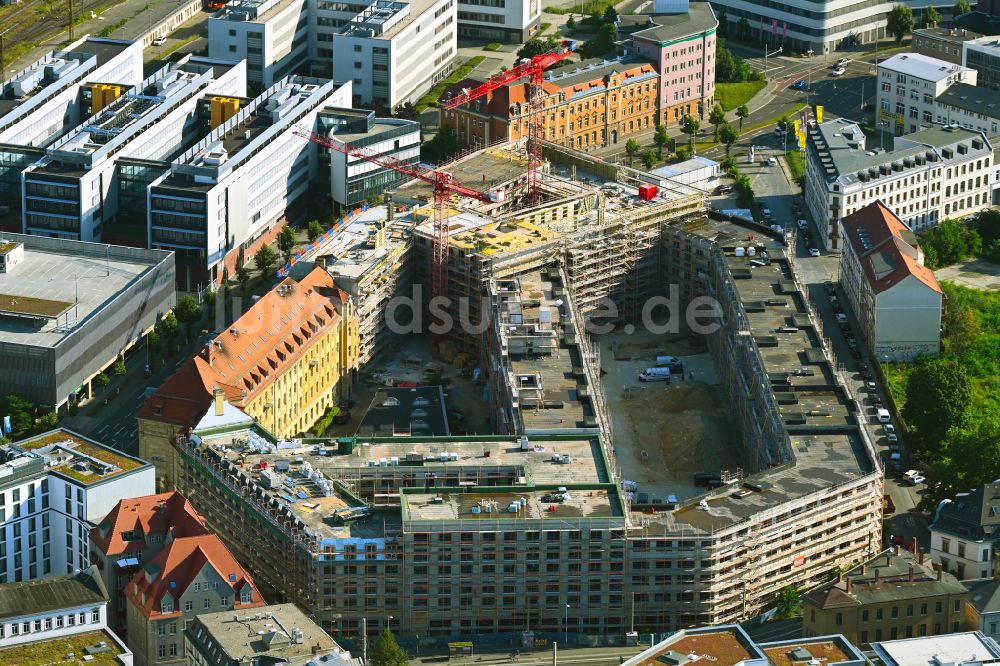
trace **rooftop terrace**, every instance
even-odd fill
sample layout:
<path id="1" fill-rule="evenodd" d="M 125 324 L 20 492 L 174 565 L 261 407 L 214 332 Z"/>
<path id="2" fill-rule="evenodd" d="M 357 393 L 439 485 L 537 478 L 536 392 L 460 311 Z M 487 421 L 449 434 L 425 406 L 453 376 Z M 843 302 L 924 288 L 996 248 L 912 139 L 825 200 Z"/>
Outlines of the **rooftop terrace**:
<path id="1" fill-rule="evenodd" d="M 715 666 L 733 666 L 752 659 L 761 659 L 764 655 L 738 626 L 723 626 L 701 629 L 694 629 L 682 631 L 627 661 L 628 666 L 682 666 L 697 661 L 709 661 Z"/>
<path id="2" fill-rule="evenodd" d="M 403 521 L 432 521 L 453 520 L 476 521 L 513 520 L 570 520 L 578 518 L 625 518 L 620 498 L 615 490 L 602 489 L 581 489 L 565 487 L 564 491 L 554 488 L 547 490 L 482 492 L 443 492 L 439 493 L 403 492 Z"/>
<path id="3" fill-rule="evenodd" d="M 122 663 L 118 657 L 127 653 L 120 642 L 108 631 L 100 630 L 29 643 L 7 648 L 0 649 L 0 662 L 7 664 L 16 664 L 20 666 L 48 666 L 52 664 L 59 664 L 95 666 L 117 666 Z"/>
<path id="4" fill-rule="evenodd" d="M 7 460 L 14 477 L 18 471 L 29 467 L 28 461 L 38 460 L 38 468 L 57 473 L 84 484 L 99 482 L 136 469 L 149 463 L 117 451 L 64 429 L 59 429 L 5 446 L 15 454 L 22 451 L 29 455 Z"/>

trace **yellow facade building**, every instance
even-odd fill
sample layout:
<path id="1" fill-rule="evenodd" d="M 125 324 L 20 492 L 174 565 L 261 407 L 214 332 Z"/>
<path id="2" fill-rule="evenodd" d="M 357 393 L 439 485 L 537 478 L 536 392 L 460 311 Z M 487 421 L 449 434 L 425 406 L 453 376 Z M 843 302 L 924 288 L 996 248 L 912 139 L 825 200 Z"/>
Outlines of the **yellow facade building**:
<path id="1" fill-rule="evenodd" d="M 360 341 L 358 320 L 351 298 L 337 287 L 329 272 L 317 267 L 299 282 L 288 277 L 190 359 L 151 396 L 138 414 L 140 455 L 157 466 L 159 487 L 172 488 L 175 451 L 172 438 L 210 419 L 252 418 L 277 438 L 290 438 L 306 432 L 332 407 L 349 395 L 351 384 L 358 370 Z"/>

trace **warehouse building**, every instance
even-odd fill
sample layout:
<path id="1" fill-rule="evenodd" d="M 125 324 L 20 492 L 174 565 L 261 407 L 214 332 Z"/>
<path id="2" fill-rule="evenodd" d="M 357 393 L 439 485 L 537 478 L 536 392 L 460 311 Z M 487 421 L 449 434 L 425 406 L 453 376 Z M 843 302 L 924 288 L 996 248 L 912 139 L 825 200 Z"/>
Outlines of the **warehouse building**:
<path id="1" fill-rule="evenodd" d="M 4 234 L 0 242 L 4 256 L 18 252 L 24 258 L 0 276 L 0 393 L 20 395 L 33 403 L 59 408 L 69 401 L 92 397 L 92 379 L 140 342 L 160 318 L 175 305 L 174 260 L 172 253 L 16 234 Z"/>

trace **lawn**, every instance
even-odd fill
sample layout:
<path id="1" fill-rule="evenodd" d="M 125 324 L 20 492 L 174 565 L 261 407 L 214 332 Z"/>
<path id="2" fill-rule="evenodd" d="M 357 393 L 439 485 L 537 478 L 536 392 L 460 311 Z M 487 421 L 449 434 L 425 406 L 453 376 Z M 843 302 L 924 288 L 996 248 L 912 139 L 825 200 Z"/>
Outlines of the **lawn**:
<path id="1" fill-rule="evenodd" d="M 45 317 L 55 317 L 61 314 L 71 307 L 74 303 L 20 295 L 0 294 L 0 310 L 8 312 L 30 315 L 37 315 Z"/>
<path id="2" fill-rule="evenodd" d="M 786 162 L 793 179 L 796 181 L 804 175 L 805 169 L 805 163 L 804 154 L 798 150 L 793 148 L 788 151 L 785 156 Z"/>
<path id="3" fill-rule="evenodd" d="M 720 104 L 726 112 L 732 110 L 746 103 L 765 86 L 765 81 L 749 81 L 751 82 L 727 83 L 717 83 L 716 88 L 716 102 Z"/>
<path id="4" fill-rule="evenodd" d="M 428 93 L 421 97 L 416 106 L 416 110 L 419 114 L 431 106 L 436 106 L 438 101 L 446 88 L 464 79 L 474 69 L 486 59 L 485 56 L 476 56 L 466 61 L 463 65 L 459 66 L 451 75 L 437 83 Z"/>

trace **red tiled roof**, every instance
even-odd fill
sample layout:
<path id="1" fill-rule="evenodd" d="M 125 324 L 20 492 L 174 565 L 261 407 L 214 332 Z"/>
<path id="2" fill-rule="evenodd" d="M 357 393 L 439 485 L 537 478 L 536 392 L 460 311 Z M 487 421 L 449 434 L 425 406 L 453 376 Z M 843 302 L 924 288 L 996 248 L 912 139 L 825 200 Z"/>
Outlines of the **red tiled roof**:
<path id="1" fill-rule="evenodd" d="M 90 534 L 91 540 L 97 549 L 107 556 L 116 556 L 131 551 L 138 551 L 144 549 L 148 536 L 170 534 L 175 538 L 199 535 L 209 533 L 202 518 L 184 496 L 175 491 L 136 498 L 121 500 Z M 126 532 L 133 532 L 144 538 L 126 542 L 121 535 Z"/>
<path id="2" fill-rule="evenodd" d="M 215 571 L 231 591 L 235 609 L 265 605 L 248 573 L 242 568 L 218 537 L 212 533 L 197 536 L 183 537 L 173 540 L 154 558 L 143 567 L 126 587 L 125 593 L 128 601 L 136 606 L 147 618 L 172 616 L 180 613 L 180 598 L 198 575 L 207 567 Z M 165 614 L 161 612 L 163 597 L 169 593 L 174 597 L 174 612 Z M 248 604 L 239 604 L 240 592 L 247 584 L 253 588 L 252 602 Z"/>
<path id="3" fill-rule="evenodd" d="M 348 298 L 325 269 L 316 267 L 299 282 L 289 277 L 265 295 L 226 331 L 214 339 L 197 355 L 187 360 L 146 402 L 138 413 L 138 418 L 165 422 L 192 428 L 211 406 L 214 388 L 221 388 L 230 404 L 244 406 L 298 359 L 318 338 L 320 333 L 337 324 L 341 318 L 340 310 Z"/>
<path id="4" fill-rule="evenodd" d="M 932 271 L 923 265 L 916 239 L 912 231 L 889 209 L 880 200 L 862 208 L 844 218 L 842 222 L 845 234 L 861 264 L 867 278 L 876 293 L 882 293 L 911 275 L 940 294 L 941 288 Z M 920 254 L 920 262 L 914 255 Z"/>

